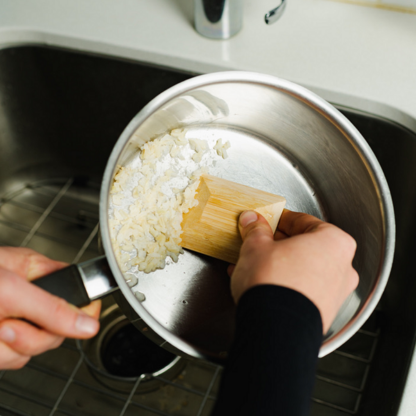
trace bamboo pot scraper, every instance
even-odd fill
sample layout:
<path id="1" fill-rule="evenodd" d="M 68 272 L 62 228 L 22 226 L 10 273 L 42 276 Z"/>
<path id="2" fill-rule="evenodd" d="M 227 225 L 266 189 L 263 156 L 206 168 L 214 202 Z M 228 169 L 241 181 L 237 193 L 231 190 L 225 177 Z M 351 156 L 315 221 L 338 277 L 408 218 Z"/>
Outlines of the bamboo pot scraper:
<path id="1" fill-rule="evenodd" d="M 283 197 L 209 175 L 202 175 L 196 197 L 199 202 L 197 206 L 193 208 L 183 217 L 181 238 L 182 238 L 181 246 L 200 253 L 235 264 L 237 262 L 242 241 L 238 228 L 238 217 L 244 210 L 253 210 L 264 216 L 270 225 L 274 233 L 285 205 L 286 201 Z"/>

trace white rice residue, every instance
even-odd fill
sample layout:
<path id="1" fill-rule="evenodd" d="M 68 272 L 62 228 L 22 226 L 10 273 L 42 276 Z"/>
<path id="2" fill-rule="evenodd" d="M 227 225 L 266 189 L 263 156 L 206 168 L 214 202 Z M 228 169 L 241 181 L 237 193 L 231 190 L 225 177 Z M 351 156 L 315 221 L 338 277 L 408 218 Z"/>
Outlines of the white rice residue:
<path id="1" fill-rule="evenodd" d="M 119 265 L 132 286 L 136 283 L 126 272 L 134 270 L 148 273 L 165 267 L 167 256 L 177 263 L 179 254 L 183 253 L 180 242 L 182 216 L 199 203 L 195 198 L 201 175 L 207 172 L 217 159 L 227 157 L 226 149 L 229 148 L 229 142 L 223 144 L 220 138 L 211 150 L 207 141 L 194 138 L 188 140 L 185 136 L 186 130 L 176 129 L 143 145 L 129 164 L 119 168 L 114 178 L 110 194 L 110 205 L 109 220 L 112 243 Z"/>

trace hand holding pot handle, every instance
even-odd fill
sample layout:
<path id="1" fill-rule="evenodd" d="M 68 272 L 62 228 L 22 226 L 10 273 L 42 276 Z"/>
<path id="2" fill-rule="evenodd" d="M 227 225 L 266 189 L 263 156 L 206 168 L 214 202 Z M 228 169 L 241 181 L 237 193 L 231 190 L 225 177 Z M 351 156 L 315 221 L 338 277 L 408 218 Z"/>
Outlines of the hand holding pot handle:
<path id="1" fill-rule="evenodd" d="M 62 269 L 66 264 L 51 260 L 44 256 L 29 249 L 23 248 L 1 247 L 0 252 L 0 369 L 17 369 L 25 365 L 31 357 L 57 347 L 61 344 L 65 337 L 78 338 L 82 339 L 94 336 L 98 331 L 99 327 L 98 318 L 100 311 L 100 302 L 93 302 L 83 309 L 79 309 L 60 298 L 40 289 L 30 282 L 41 276 Z M 32 321 L 35 325 L 28 323 Z"/>
<path id="2" fill-rule="evenodd" d="M 113 276 L 105 256 L 101 256 L 77 265 L 72 265 L 45 276 L 32 283 L 54 295 L 64 299 L 75 306 L 82 307 L 87 305 L 92 301 L 108 295 L 119 288 Z"/>

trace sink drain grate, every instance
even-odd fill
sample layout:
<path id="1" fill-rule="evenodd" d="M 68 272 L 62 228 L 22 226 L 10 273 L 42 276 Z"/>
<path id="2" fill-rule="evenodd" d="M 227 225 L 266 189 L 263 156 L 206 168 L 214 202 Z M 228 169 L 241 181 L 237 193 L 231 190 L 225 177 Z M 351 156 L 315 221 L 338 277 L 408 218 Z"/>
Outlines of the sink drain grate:
<path id="1" fill-rule="evenodd" d="M 163 383 L 163 387 L 151 392 L 138 393 L 140 384 L 146 376 L 138 377 L 135 382 L 128 384 L 127 394 L 116 392 L 104 386 L 93 377 L 75 342 L 67 339 L 60 348 L 35 357 L 21 370 L 0 372 L 0 407 L 2 416 L 14 415 L 29 416 L 82 416 L 107 415 L 130 416 L 136 415 L 147 416 L 157 415 L 166 416 L 209 416 L 217 394 L 221 371 L 220 367 L 207 363 L 189 361 L 180 375 L 173 381 L 159 377 L 153 377 Z M 52 258 L 70 263 L 84 261 L 99 255 L 98 242 L 98 220 L 99 186 L 83 178 L 78 177 L 34 182 L 29 184 L 23 184 L 14 191 L 0 198 L 0 245 L 6 245 L 30 247 Z M 373 327 L 369 329 L 362 329 L 354 337 L 338 350 L 319 361 L 318 373 L 312 406 L 312 415 L 339 416 L 349 414 L 359 414 L 359 408 L 377 343 L 378 329 Z M 127 391 L 125 386 L 120 391 Z"/>
<path id="2" fill-rule="evenodd" d="M 32 248 L 50 257 L 71 263 L 77 262 L 98 255 L 98 246 L 96 241 L 98 230 L 98 218 L 99 186 L 94 184 L 87 184 L 88 187 L 82 186 L 84 181 L 78 178 L 70 178 L 45 181 L 41 181 L 23 186 L 0 199 L 0 244 Z"/>
<path id="3" fill-rule="evenodd" d="M 322 414 L 322 407 L 329 408 L 334 410 L 334 415 L 343 414 L 347 414 L 354 415 L 359 414 L 360 404 L 367 382 L 371 366 L 378 342 L 379 330 L 371 328 L 371 330 L 364 329 L 360 329 L 356 335 L 339 349 L 319 361 L 318 370 L 313 398 L 313 414 Z M 369 327 L 374 326 L 376 315 L 365 325 Z M 328 412 L 324 414 L 333 415 Z"/>

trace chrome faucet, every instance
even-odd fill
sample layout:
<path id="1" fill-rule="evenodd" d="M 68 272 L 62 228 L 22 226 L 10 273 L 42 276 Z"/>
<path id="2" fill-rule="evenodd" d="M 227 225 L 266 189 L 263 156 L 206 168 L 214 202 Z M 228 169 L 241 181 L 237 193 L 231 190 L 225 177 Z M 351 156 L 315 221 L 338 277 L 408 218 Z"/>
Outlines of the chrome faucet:
<path id="1" fill-rule="evenodd" d="M 217 39 L 227 39 L 239 32 L 242 26 L 243 8 L 243 0 L 195 0 L 195 27 L 198 32 L 205 37 Z M 266 14 L 264 18 L 266 24 L 271 24 L 279 19 L 285 9 L 287 0 L 282 0 L 280 5 Z"/>

